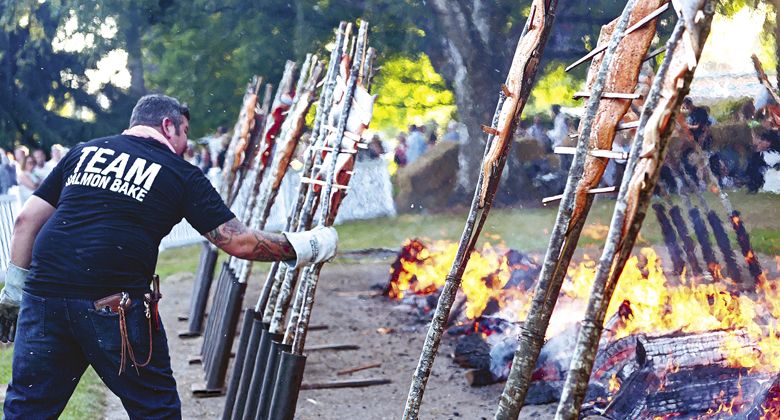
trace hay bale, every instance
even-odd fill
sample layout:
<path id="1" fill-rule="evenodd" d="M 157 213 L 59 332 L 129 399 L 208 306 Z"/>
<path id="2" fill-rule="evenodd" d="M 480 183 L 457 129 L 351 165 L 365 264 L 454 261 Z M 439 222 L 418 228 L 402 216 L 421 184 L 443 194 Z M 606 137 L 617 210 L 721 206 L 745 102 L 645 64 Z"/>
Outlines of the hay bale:
<path id="1" fill-rule="evenodd" d="M 733 123 L 722 123 L 714 125 L 710 128 L 713 139 L 713 149 L 718 150 L 730 146 L 736 150 L 745 149 L 750 150 L 752 139 L 751 131 L 747 124 L 743 122 L 735 122 Z"/>
<path id="2" fill-rule="evenodd" d="M 412 164 L 399 169 L 396 175 L 397 194 L 395 198 L 396 208 L 399 212 L 405 213 L 414 212 L 421 212 L 425 210 L 445 207 L 455 187 L 458 168 L 458 154 L 459 144 L 455 142 L 440 142 Z"/>
<path id="3" fill-rule="evenodd" d="M 518 161 L 523 163 L 546 157 L 548 154 L 546 150 L 541 146 L 537 140 L 530 138 L 521 138 L 515 140 L 512 153 L 518 160 Z"/>

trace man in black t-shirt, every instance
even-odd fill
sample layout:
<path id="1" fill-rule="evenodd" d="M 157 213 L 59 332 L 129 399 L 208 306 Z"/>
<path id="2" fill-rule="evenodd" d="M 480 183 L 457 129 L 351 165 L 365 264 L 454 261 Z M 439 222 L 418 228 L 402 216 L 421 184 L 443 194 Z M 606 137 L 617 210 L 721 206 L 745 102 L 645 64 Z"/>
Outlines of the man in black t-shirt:
<path id="1" fill-rule="evenodd" d="M 338 238 L 333 228 L 318 228 L 308 232 L 275 234 L 249 229 L 234 216 L 200 170 L 181 158 L 187 146 L 189 112 L 174 99 L 163 95 L 149 95 L 141 98 L 133 110 L 129 129 L 118 135 L 93 140 L 74 147 L 60 162 L 24 206 L 16 221 L 11 247 L 11 260 L 0 296 L 0 342 L 15 341 L 12 378 L 5 398 L 4 412 L 6 419 L 53 418 L 60 415 L 85 369 L 90 364 L 109 388 L 120 397 L 131 418 L 181 418 L 180 403 L 171 369 L 165 333 L 156 316 L 156 301 L 147 299 L 161 241 L 182 218 L 222 250 L 236 257 L 260 261 L 282 260 L 297 265 L 324 261 L 334 256 Z M 98 299 L 121 296 L 121 303 L 98 304 Z M 127 353 L 132 367 L 122 374 Z"/>

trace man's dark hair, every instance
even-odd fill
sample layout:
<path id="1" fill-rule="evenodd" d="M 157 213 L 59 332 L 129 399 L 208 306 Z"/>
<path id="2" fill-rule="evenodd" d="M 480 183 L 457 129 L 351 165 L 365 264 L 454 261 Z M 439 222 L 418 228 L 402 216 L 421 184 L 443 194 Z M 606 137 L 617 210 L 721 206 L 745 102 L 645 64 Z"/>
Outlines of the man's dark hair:
<path id="1" fill-rule="evenodd" d="M 177 134 L 179 134 L 179 129 L 182 122 L 182 117 L 186 117 L 189 121 L 189 110 L 187 106 L 180 104 L 177 99 L 165 95 L 157 94 L 152 94 L 141 97 L 133 109 L 128 127 L 133 127 L 137 125 L 145 125 L 155 127 L 160 126 L 164 118 L 170 118 L 173 122 Z"/>
<path id="2" fill-rule="evenodd" d="M 560 105 L 556 104 L 555 104 L 551 106 L 552 113 L 556 115 L 560 113 L 561 107 Z"/>

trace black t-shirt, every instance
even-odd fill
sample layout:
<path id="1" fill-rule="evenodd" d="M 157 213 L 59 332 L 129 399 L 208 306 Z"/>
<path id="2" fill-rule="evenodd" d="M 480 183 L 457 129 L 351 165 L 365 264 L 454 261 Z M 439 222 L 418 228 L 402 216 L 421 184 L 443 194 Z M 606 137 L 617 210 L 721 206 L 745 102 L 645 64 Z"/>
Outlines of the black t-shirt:
<path id="1" fill-rule="evenodd" d="M 25 287 L 27 291 L 40 295 L 97 298 L 121 291 L 126 291 L 136 296 L 147 291 L 156 265 L 160 242 L 183 217 L 202 235 L 235 217 L 200 170 L 173 153 L 164 145 L 152 139 L 120 135 L 93 140 L 75 147 L 63 158 L 34 194 L 57 208 L 35 239 L 29 278 Z"/>

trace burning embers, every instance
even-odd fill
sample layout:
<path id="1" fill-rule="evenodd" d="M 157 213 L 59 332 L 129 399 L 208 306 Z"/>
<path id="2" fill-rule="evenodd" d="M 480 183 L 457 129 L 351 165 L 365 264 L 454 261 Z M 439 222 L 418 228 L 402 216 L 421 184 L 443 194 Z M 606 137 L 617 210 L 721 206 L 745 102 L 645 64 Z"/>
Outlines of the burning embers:
<path id="1" fill-rule="evenodd" d="M 776 323 L 780 315 L 780 290 L 770 281 L 758 281 L 750 291 L 728 279 L 712 282 L 684 273 L 678 276 L 664 273 L 660 260 L 652 248 L 644 248 L 626 265 L 607 313 L 608 317 L 590 383 L 584 413 L 604 415 L 609 418 L 697 417 L 704 418 L 737 413 L 752 418 L 773 418 L 771 413 L 780 413 L 780 377 L 774 378 L 780 370 L 780 332 Z M 480 251 L 473 253 L 450 319 L 449 335 L 459 336 L 455 351 L 455 362 L 470 369 L 465 376 L 471 385 L 482 385 L 505 380 L 517 343 L 518 327 L 527 315 L 531 291 L 540 267 L 530 258 L 518 252 L 485 244 Z M 527 403 L 552 402 L 559 398 L 577 332 L 590 291 L 596 261 L 585 256 L 579 264 L 570 268 L 537 367 Z M 412 301 L 425 310 L 433 307 L 455 255 L 457 244 L 435 242 L 429 246 L 418 240 L 409 240 L 393 265 L 385 294 L 394 299 Z"/>
<path id="2" fill-rule="evenodd" d="M 462 313 L 466 319 L 472 320 L 482 315 L 492 315 L 500 311 L 505 319 L 515 322 L 518 314 L 524 313 L 522 306 L 528 298 L 526 293 L 532 286 L 540 268 L 526 255 L 502 246 L 495 246 L 485 243 L 481 250 L 472 252 L 468 266 L 463 276 L 461 287 L 451 319 Z M 383 294 L 391 298 L 400 300 L 433 295 L 442 287 L 457 251 L 457 243 L 440 241 L 427 245 L 417 239 L 411 239 L 404 244 L 395 262 L 391 266 L 390 279 Z"/>

